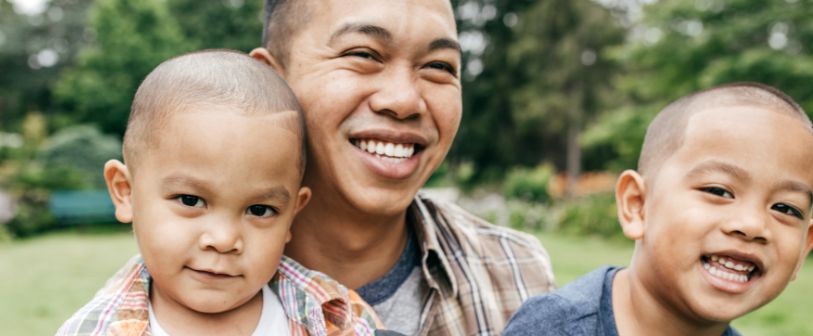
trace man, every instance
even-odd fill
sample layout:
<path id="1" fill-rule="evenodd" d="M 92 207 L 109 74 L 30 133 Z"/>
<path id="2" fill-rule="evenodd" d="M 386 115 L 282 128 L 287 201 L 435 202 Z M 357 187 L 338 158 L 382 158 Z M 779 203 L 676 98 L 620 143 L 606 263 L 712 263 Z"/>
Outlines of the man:
<path id="1" fill-rule="evenodd" d="M 304 182 L 314 192 L 310 204 L 296 218 L 285 253 L 309 268 L 318 270 L 357 290 L 374 308 L 390 329 L 409 335 L 492 335 L 501 332 L 512 313 L 530 296 L 553 289 L 553 277 L 548 256 L 535 237 L 488 224 L 453 205 L 433 200 L 417 193 L 447 154 L 459 126 L 462 110 L 460 73 L 461 55 L 451 3 L 443 0 L 266 0 L 264 47 L 253 50 L 251 55 L 275 68 L 294 90 L 306 114 L 309 157 Z"/>

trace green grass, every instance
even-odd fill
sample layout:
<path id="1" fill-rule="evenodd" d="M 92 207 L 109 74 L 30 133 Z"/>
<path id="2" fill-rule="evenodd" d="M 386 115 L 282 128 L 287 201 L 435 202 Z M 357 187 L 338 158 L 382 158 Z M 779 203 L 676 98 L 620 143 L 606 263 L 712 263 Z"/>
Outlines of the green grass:
<path id="1" fill-rule="evenodd" d="M 0 314 L 1 335 L 53 335 L 61 323 L 88 301 L 110 276 L 136 252 L 137 248 L 131 233 L 127 232 L 112 233 L 96 234 L 63 233 L 51 234 L 42 237 L 0 245 Z"/>
<path id="2" fill-rule="evenodd" d="M 127 232 L 89 233 L 56 233 L 28 240 L 0 244 L 0 317 L 1 335 L 51 335 L 65 319 L 89 300 L 109 276 L 137 251 L 131 234 Z M 813 259 L 809 259 L 798 278 L 776 300 L 757 311 L 736 321 L 734 325 L 745 335 L 813 335 L 813 323 L 809 323 L 810 302 L 813 296 Z M 545 233 L 538 236 L 552 256 L 558 286 L 563 285 L 603 264 L 626 265 L 633 249 L 631 243 Z"/>
<path id="3" fill-rule="evenodd" d="M 795 280 L 773 301 L 759 309 L 734 321 L 733 326 L 744 335 L 752 336 L 767 335 L 813 335 L 813 325 L 810 321 L 811 302 L 813 298 L 813 258 L 808 258 L 805 264 Z M 551 256 L 557 283 L 560 287 L 595 268 L 602 265 L 628 265 L 633 246 L 631 242 L 609 241 L 593 238 L 563 236 L 557 234 L 544 233 L 537 235 Z"/>

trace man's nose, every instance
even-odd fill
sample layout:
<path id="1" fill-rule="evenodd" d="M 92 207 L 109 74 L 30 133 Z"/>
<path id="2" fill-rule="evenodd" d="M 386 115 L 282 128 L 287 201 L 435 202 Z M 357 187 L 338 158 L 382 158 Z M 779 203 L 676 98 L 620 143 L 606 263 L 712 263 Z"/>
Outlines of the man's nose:
<path id="1" fill-rule="evenodd" d="M 238 254 L 242 252 L 244 243 L 242 237 L 242 233 L 240 229 L 240 225 L 236 220 L 219 217 L 214 219 L 208 223 L 200 236 L 199 243 L 199 247 L 203 250 L 213 250 L 220 253 Z"/>
<path id="2" fill-rule="evenodd" d="M 377 82 L 378 89 L 370 98 L 370 106 L 373 112 L 384 114 L 396 119 L 402 120 L 415 119 L 425 112 L 427 108 L 426 103 L 420 89 L 418 76 L 416 72 L 407 66 L 401 66 L 399 67 L 394 67 L 382 73 Z"/>

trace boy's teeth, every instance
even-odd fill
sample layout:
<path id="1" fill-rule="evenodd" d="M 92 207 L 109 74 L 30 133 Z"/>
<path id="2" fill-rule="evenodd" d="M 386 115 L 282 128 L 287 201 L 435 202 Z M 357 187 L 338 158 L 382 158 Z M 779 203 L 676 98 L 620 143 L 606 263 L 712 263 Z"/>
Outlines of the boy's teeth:
<path id="1" fill-rule="evenodd" d="M 414 144 L 400 144 L 370 140 L 359 140 L 355 141 L 355 145 L 360 148 L 360 149 L 369 153 L 392 158 L 410 158 L 414 153 Z"/>
<path id="2" fill-rule="evenodd" d="M 754 271 L 756 267 L 753 263 L 745 261 L 741 261 L 723 256 L 711 255 L 707 261 L 703 260 L 703 267 L 709 271 L 713 275 L 730 281 L 741 282 L 747 282 L 752 271 Z"/>
<path id="3" fill-rule="evenodd" d="M 703 267 L 712 275 L 726 280 L 743 283 L 747 282 L 749 280 L 747 275 L 743 274 L 737 274 L 728 272 L 719 268 L 708 263 L 703 263 Z"/>

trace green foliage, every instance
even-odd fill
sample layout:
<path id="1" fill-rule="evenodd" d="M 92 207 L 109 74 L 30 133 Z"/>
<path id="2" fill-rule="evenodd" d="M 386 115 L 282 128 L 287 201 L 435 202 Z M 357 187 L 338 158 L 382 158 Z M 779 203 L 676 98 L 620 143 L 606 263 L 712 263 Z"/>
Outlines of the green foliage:
<path id="1" fill-rule="evenodd" d="M 813 112 L 813 88 L 809 84 L 813 79 L 813 58 L 809 57 L 813 43 L 813 26 L 810 22 L 813 11 L 810 0 L 792 1 L 732 0 L 720 1 L 670 0 L 656 2 L 645 9 L 644 21 L 638 31 L 641 38 L 623 53 L 628 56 L 623 60 L 631 66 L 630 76 L 626 78 L 623 85 L 635 102 L 657 103 L 661 105 L 693 91 L 732 81 L 756 81 L 775 86 L 791 95 L 809 112 Z"/>
<path id="2" fill-rule="evenodd" d="M 513 168 L 508 174 L 503 185 L 503 195 L 507 198 L 512 199 L 518 199 L 530 202 L 545 203 L 549 202 L 551 199 L 548 189 L 551 178 L 555 175 L 555 170 L 550 164 L 543 164 L 533 168 Z"/>
<path id="3" fill-rule="evenodd" d="M 73 62 L 77 51 L 87 36 L 85 30 L 86 12 L 92 0 L 50 0 L 42 13 L 29 16 L 16 13 L 9 0 L 0 0 L 0 131 L 17 131 L 20 123 L 26 114 L 33 111 L 40 111 L 51 116 L 52 98 L 51 87 L 62 70 Z"/>
<path id="4" fill-rule="evenodd" d="M 191 43 L 195 49 L 224 48 L 239 50 L 245 52 L 260 46 L 263 26 L 262 17 L 264 1 L 230 0 L 201 1 L 197 0 L 169 0 L 167 2 L 171 15 L 176 18 L 186 42 Z"/>
<path id="5" fill-rule="evenodd" d="M 93 122 L 100 126 L 105 133 L 123 134 L 132 98 L 139 83 L 154 67 L 164 60 L 183 52 L 192 50 L 192 46 L 184 39 L 176 22 L 167 10 L 165 1 L 157 0 L 131 1 L 117 0 L 97 0 L 91 9 L 90 29 L 96 37 L 94 43 L 82 50 L 77 65 L 63 74 L 56 85 L 55 93 L 63 109 L 72 113 L 72 117 L 81 122 Z"/>
<path id="6" fill-rule="evenodd" d="M 661 106 L 625 107 L 604 115 L 597 119 L 582 135 L 582 145 L 584 156 L 584 168 L 588 171 L 608 171 L 618 172 L 628 169 L 635 169 L 648 124 Z"/>
<path id="7" fill-rule="evenodd" d="M 81 176 L 79 185 L 68 188 L 63 187 L 62 189 L 103 189 L 105 185 L 102 174 L 102 168 L 105 162 L 110 159 L 120 159 L 121 142 L 114 137 L 101 134 L 95 127 L 88 125 L 78 125 L 61 130 L 48 139 L 38 155 L 38 159 L 47 169 L 49 176 L 58 176 L 70 171 L 74 171 Z"/>
<path id="8" fill-rule="evenodd" d="M 600 193 L 581 197 L 564 203 L 564 204 L 557 222 L 556 228 L 561 231 L 569 234 L 582 235 L 586 236 L 595 235 L 607 238 L 622 238 L 623 235 L 617 219 L 617 213 L 613 193 Z"/>
<path id="9" fill-rule="evenodd" d="M 567 155 L 576 155 L 565 150 L 569 128 L 578 132 L 584 124 L 598 114 L 609 100 L 611 79 L 620 67 L 606 54 L 607 48 L 622 43 L 625 31 L 607 9 L 590 0 L 557 0 L 553 1 L 461 1 L 458 12 L 463 13 L 479 9 L 479 14 L 461 24 L 461 35 L 466 34 L 469 26 L 481 21 L 478 32 L 488 44 L 481 55 L 469 55 L 469 63 L 482 64 L 482 73 L 464 75 L 464 114 L 459 136 L 467 140 L 456 143 L 451 155 L 455 158 L 472 161 L 478 168 L 477 176 L 495 169 L 504 171 L 514 165 L 532 166 L 544 161 L 552 162 L 558 167 L 563 167 Z M 493 18 L 487 19 L 494 12 Z"/>
<path id="10" fill-rule="evenodd" d="M 96 128 L 86 125 L 80 125 L 64 129 L 45 140 L 33 159 L 22 160 L 9 184 L 10 190 L 18 201 L 17 215 L 6 226 L 14 236 L 23 237 L 53 229 L 57 224 L 48 209 L 48 201 L 52 190 L 101 189 L 105 187 L 102 175 L 102 168 L 105 161 L 112 158 L 118 158 L 121 144 L 116 138 L 102 135 Z"/>

